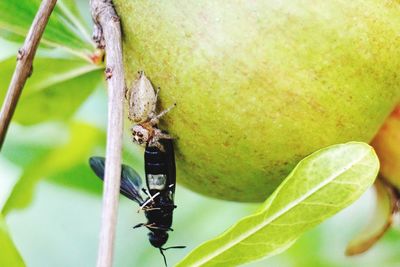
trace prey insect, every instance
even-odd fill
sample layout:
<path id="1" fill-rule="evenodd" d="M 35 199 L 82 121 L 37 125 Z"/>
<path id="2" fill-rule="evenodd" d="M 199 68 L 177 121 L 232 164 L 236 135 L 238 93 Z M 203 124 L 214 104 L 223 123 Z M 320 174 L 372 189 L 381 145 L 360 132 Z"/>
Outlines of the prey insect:
<path id="1" fill-rule="evenodd" d="M 177 207 L 174 204 L 174 197 L 176 180 L 176 176 L 174 152 L 172 140 L 168 139 L 160 140 L 164 148 L 163 152 L 158 148 L 147 145 L 145 151 L 145 170 L 147 190 L 142 187 L 142 180 L 138 173 L 130 167 L 123 164 L 121 171 L 121 180 L 120 193 L 139 204 L 141 210 L 143 209 L 148 222 L 138 224 L 132 228 L 138 228 L 143 226 L 149 229 L 148 238 L 152 246 L 158 248 L 163 257 L 166 267 L 167 263 L 164 253 L 165 250 L 173 248 L 184 248 L 184 246 L 177 246 L 164 248 L 163 246 L 167 241 L 169 236 L 167 232 L 172 230 L 173 210 Z M 89 160 L 90 166 L 99 178 L 103 179 L 105 166 L 105 158 L 101 157 L 91 157 Z M 147 196 L 146 200 L 143 198 L 141 192 L 144 192 Z"/>
<path id="2" fill-rule="evenodd" d="M 150 81 L 146 76 L 143 71 L 141 71 L 138 78 L 130 89 L 126 90 L 126 98 L 128 102 L 128 117 L 134 124 L 131 129 L 133 137 L 133 141 L 141 145 L 155 146 L 162 150 L 163 148 L 159 140 L 164 139 L 172 139 L 172 137 L 164 133 L 155 126 L 159 123 L 159 119 L 171 110 L 176 104 L 157 114 L 156 111 L 156 107 L 159 90 L 155 91 Z"/>

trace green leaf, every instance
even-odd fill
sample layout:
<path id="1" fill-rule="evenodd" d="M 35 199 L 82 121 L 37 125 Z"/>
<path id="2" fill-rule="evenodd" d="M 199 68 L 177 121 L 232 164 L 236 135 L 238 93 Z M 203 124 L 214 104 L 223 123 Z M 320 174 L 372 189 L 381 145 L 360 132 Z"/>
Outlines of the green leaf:
<path id="1" fill-rule="evenodd" d="M 8 131 L 7 140 L 3 145 L 1 152 L 2 156 L 15 165 L 16 165 L 23 169 L 32 164 L 37 158 L 41 158 L 47 154 L 53 149 L 60 146 L 60 144 L 65 143 L 69 135 L 69 129 L 67 125 L 59 123 L 49 123 L 45 124 L 42 124 L 29 127 L 24 127 L 17 124 L 11 124 Z"/>
<path id="2" fill-rule="evenodd" d="M 75 190 L 83 191 L 94 194 L 100 195 L 102 191 L 103 182 L 97 178 L 93 171 L 88 167 L 88 162 L 87 160 L 77 165 L 73 166 L 69 169 L 62 171 L 56 173 L 46 178 L 46 181 L 74 189 Z M 124 146 L 127 149 L 124 149 L 122 157 L 123 159 L 123 163 L 127 164 L 141 174 L 142 174 L 143 170 L 143 151 L 139 150 L 133 152 L 133 154 L 128 153 L 129 147 L 133 147 L 130 139 L 129 143 Z M 100 147 L 105 147 L 105 143 L 106 137 L 104 132 L 100 138 L 103 142 L 98 141 L 96 144 Z M 99 151 L 97 149 L 95 154 L 91 154 L 90 156 L 104 156 L 105 151 Z"/>
<path id="3" fill-rule="evenodd" d="M 74 6 L 75 1 L 69 0 L 63 0 L 54 10 L 47 25 L 41 42 L 49 46 L 56 47 L 63 47 L 70 50 L 84 50 L 89 51 L 93 50 L 93 45 L 90 41 L 90 37 L 87 30 L 88 26 L 83 24 L 83 19 L 79 17 L 79 15 L 76 10 L 70 10 L 69 8 Z M 2 36 L 10 40 L 14 40 L 25 37 L 38 10 L 41 1 L 37 0 L 20 0 L 16 1 L 0 0 L 0 29 Z"/>
<path id="4" fill-rule="evenodd" d="M 68 170 L 79 164 L 86 163 L 89 157 L 91 152 L 100 140 L 101 137 L 104 137 L 102 131 L 90 125 L 83 123 L 75 123 L 71 125 L 69 142 L 53 150 L 41 157 L 37 157 L 35 161 L 25 168 L 23 173 L 13 189 L 11 194 L 3 208 L 3 214 L 8 214 L 10 210 L 26 207 L 31 201 L 36 184 L 43 178 Z"/>
<path id="5" fill-rule="evenodd" d="M 25 266 L 24 262 L 13 242 L 8 232 L 8 229 L 4 220 L 3 216 L 0 214 L 0 247 L 1 251 L 0 262 L 0 266 L 8 267 L 16 267 Z"/>
<path id="6" fill-rule="evenodd" d="M 59 13 L 64 15 L 64 16 L 70 23 L 72 25 L 77 29 L 84 39 L 86 39 L 88 43 L 93 43 L 92 36 L 92 22 L 89 7 L 89 3 L 84 1 L 84 2 L 77 0 L 78 1 L 72 0 L 59 0 L 55 8 L 55 12 Z M 87 19 L 83 18 L 81 14 L 88 14 Z"/>
<path id="7" fill-rule="evenodd" d="M 14 120 L 22 124 L 28 125 L 49 120 L 63 120 L 67 119 L 76 112 L 76 111 L 98 85 L 102 77 L 100 66 L 90 64 L 81 60 L 74 60 L 54 58 L 43 58 L 41 57 L 34 60 L 34 71 L 32 76 L 28 80 L 15 113 Z M 0 81 L 0 97 L 4 99 L 15 65 L 15 58 L 10 58 L 0 63 L 2 67 L 0 70 L 0 76 L 3 77 Z"/>
<path id="8" fill-rule="evenodd" d="M 373 149 L 367 144 L 355 142 L 344 144 L 336 145 L 320 150 L 302 160 L 270 197 L 266 201 L 256 213 L 244 218 L 218 237 L 202 244 L 181 261 L 177 266 L 235 266 L 265 257 L 271 256 L 282 252 L 293 244 L 299 237 L 303 233 L 354 202 L 373 182 L 379 170 L 379 162 Z"/>
<path id="9" fill-rule="evenodd" d="M 53 173 L 55 174 L 50 176 L 45 180 L 65 187 L 66 187 L 81 191 L 85 191 L 85 192 L 94 194 L 101 195 L 103 183 L 99 180 L 95 180 L 94 174 L 88 167 L 87 160 L 66 170 L 61 172 Z"/>

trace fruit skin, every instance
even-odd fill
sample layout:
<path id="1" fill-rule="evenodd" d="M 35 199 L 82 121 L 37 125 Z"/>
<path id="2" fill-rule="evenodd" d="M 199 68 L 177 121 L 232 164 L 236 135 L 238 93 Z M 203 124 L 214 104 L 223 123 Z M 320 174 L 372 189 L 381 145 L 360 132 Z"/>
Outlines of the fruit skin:
<path id="1" fill-rule="evenodd" d="M 387 119 L 371 143 L 371 144 L 375 149 L 380 160 L 381 165 L 380 172 L 383 178 L 392 185 L 400 191 L 400 106 L 399 104 Z"/>
<path id="2" fill-rule="evenodd" d="M 155 87 L 160 87 L 161 110 L 175 102 L 178 106 L 167 115 L 160 128 L 168 130 L 176 138 L 177 172 L 179 182 L 195 191 L 217 198 L 239 201 L 264 201 L 300 159 L 318 149 L 329 145 L 353 140 L 369 142 L 400 98 L 400 48 L 400 6 L 397 1 L 365 0 L 343 1 L 282 0 L 205 1 L 189 0 L 173 1 L 115 0 L 117 11 L 121 18 L 124 36 L 123 43 L 128 86 L 132 83 L 138 70 L 144 70 Z"/>

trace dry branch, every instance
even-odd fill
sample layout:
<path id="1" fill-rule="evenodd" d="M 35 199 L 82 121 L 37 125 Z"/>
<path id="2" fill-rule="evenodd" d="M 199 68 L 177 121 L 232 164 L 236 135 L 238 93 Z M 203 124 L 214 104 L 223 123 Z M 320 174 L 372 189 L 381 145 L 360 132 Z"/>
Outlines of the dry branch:
<path id="1" fill-rule="evenodd" d="M 121 158 L 123 127 L 123 103 L 125 86 L 124 81 L 124 73 L 122 59 L 121 30 L 119 18 L 116 13 L 111 0 L 91 0 L 90 2 L 92 13 L 92 17 L 95 24 L 93 38 L 99 47 L 105 49 L 106 61 L 106 76 L 108 87 L 108 123 L 107 136 L 106 161 L 104 181 L 102 216 L 97 264 L 98 267 L 108 267 L 112 266 L 115 236 L 115 230 L 117 215 L 121 168 Z"/>
<path id="2" fill-rule="evenodd" d="M 57 0 L 43 0 L 35 17 L 24 43 L 22 47 L 18 50 L 17 63 L 15 70 L 4 101 L 0 114 L 0 150 L 2 146 L 12 117 L 23 88 L 27 80 L 32 73 L 32 66 L 34 57 L 41 38 L 50 16 L 56 4 Z"/>

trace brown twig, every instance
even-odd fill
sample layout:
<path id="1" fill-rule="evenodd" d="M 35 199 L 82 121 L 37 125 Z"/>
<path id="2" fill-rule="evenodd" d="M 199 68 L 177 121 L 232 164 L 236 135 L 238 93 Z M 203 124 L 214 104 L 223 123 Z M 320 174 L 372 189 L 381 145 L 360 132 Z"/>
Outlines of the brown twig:
<path id="1" fill-rule="evenodd" d="M 43 0 L 35 17 L 24 43 L 22 47 L 18 51 L 17 60 L 17 64 L 0 113 L 0 148 L 1 150 L 8 128 L 10 122 L 15 110 L 18 101 L 26 81 L 32 73 L 32 66 L 34 57 L 41 38 L 50 16 L 56 4 L 57 0 Z"/>
<path id="2" fill-rule="evenodd" d="M 112 266 L 115 234 L 115 230 L 117 215 L 121 168 L 121 159 L 123 124 L 123 103 L 125 86 L 124 81 L 124 73 L 122 59 L 121 30 L 119 18 L 116 13 L 111 0 L 90 0 L 92 15 L 95 25 L 93 38 L 100 48 L 105 48 L 106 60 L 107 65 L 105 70 L 108 87 L 108 124 L 107 137 L 106 160 L 103 196 L 103 203 L 100 236 L 97 263 L 97 267 L 108 267 Z"/>

